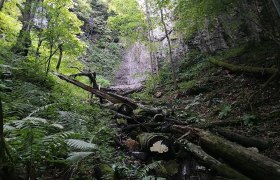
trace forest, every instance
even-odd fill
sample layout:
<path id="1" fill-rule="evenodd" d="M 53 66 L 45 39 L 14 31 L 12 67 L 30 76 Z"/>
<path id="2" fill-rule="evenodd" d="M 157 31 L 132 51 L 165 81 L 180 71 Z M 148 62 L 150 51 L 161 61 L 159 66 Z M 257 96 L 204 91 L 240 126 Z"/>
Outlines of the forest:
<path id="1" fill-rule="evenodd" d="M 0 180 L 189 180 L 212 180 L 233 179 L 280 180 L 280 0 L 72 0 L 0 0 Z"/>

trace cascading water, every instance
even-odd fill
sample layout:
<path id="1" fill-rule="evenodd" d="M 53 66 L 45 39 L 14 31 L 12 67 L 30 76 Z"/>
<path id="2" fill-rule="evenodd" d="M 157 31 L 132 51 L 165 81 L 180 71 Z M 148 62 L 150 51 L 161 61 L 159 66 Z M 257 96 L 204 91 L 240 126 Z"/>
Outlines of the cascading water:
<path id="1" fill-rule="evenodd" d="M 123 60 L 118 71 L 117 70 L 116 75 L 115 86 L 112 88 L 121 89 L 134 89 L 138 88 L 143 85 L 141 84 L 145 79 L 147 75 L 151 70 L 150 63 L 150 59 L 149 52 L 145 46 L 143 44 L 139 43 L 135 43 L 125 50 L 123 57 Z"/>

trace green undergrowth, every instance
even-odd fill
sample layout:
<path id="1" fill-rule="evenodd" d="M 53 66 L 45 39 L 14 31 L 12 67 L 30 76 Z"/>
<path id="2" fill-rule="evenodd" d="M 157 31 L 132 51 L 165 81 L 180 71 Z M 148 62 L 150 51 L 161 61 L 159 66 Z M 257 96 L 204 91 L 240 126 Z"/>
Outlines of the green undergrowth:
<path id="1" fill-rule="evenodd" d="M 12 77 L 1 77 L 0 84 L 1 85 L 0 94 L 4 110 L 4 128 L 5 138 L 16 169 L 20 177 L 24 178 L 32 176 L 38 178 L 49 178 L 53 179 L 69 177 L 90 179 L 95 167 L 101 163 L 109 166 L 112 170 L 112 166 L 120 168 L 119 166 L 124 159 L 124 155 L 121 153 L 116 154 L 113 139 L 116 135 L 116 130 L 110 127 L 111 121 L 111 116 L 110 112 L 100 107 L 97 103 L 90 105 L 89 100 L 90 95 L 86 92 L 75 86 L 59 79 L 50 73 L 48 76 L 27 59 L 19 58 L 16 59 L 17 63 L 13 63 L 16 57 L 12 54 L 0 54 L 0 71 L 10 73 Z M 63 73 L 67 74 L 70 73 L 64 68 Z M 86 82 L 86 79 L 79 79 Z"/>
<path id="2" fill-rule="evenodd" d="M 259 43 L 255 43 L 249 42 L 245 44 L 225 50 L 209 57 L 209 58 L 214 59 L 220 61 L 227 61 L 231 63 L 237 64 L 241 64 L 255 66 L 265 66 L 269 67 L 273 65 L 275 60 L 280 57 L 279 56 L 279 50 L 278 45 L 271 41 L 263 41 Z"/>

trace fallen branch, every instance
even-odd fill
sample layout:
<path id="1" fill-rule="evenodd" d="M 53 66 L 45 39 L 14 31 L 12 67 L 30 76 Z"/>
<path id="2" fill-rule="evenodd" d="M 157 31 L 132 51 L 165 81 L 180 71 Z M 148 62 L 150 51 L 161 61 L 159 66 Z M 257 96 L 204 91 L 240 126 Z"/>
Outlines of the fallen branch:
<path id="1" fill-rule="evenodd" d="M 221 61 L 216 60 L 211 58 L 209 61 L 215 65 L 220 66 L 226 68 L 231 71 L 236 72 L 245 72 L 249 73 L 266 74 L 275 74 L 279 73 L 279 70 L 276 68 L 264 68 L 260 67 L 242 66 L 236 65 L 228 63 Z"/>
<path id="2" fill-rule="evenodd" d="M 75 85 L 85 90 L 103 98 L 106 99 L 111 102 L 116 104 L 117 103 L 124 103 L 128 105 L 134 109 L 136 109 L 138 106 L 134 101 L 125 97 L 111 93 L 109 93 L 96 89 L 95 89 L 80 82 L 76 80 L 61 74 L 56 74 L 59 78 Z"/>
<path id="3" fill-rule="evenodd" d="M 135 129 L 140 128 L 147 130 L 151 128 L 155 128 L 160 126 L 162 124 L 160 123 L 143 123 L 141 124 L 132 124 L 127 126 L 123 128 L 122 127 L 122 131 L 131 131 Z"/>
<path id="4" fill-rule="evenodd" d="M 194 125 L 196 127 L 205 129 L 209 129 L 217 127 L 233 126 L 240 126 L 244 123 L 243 122 L 242 120 L 228 120 L 224 121 L 213 121 L 209 123 L 206 123 Z"/>

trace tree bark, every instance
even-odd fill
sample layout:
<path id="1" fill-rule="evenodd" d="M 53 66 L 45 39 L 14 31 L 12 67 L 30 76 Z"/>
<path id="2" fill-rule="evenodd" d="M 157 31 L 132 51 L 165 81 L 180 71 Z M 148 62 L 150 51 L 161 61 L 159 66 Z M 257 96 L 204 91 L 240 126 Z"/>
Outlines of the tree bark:
<path id="1" fill-rule="evenodd" d="M 139 135 L 138 134 L 137 139 L 138 139 L 142 150 L 152 153 L 154 152 L 157 153 L 162 154 L 171 152 L 172 145 L 167 136 L 163 134 L 153 133 L 143 133 Z"/>
<path id="2" fill-rule="evenodd" d="M 229 130 L 223 129 L 216 129 L 217 132 L 224 137 L 229 140 L 237 143 L 245 147 L 255 147 L 261 150 L 267 149 L 270 145 L 270 143 L 268 141 L 262 140 L 259 138 L 248 137 L 244 136 L 234 133 Z"/>
<path id="3" fill-rule="evenodd" d="M 3 130 L 4 122 L 3 118 L 2 103 L 1 98 L 0 101 L 0 165 L 1 169 L 0 170 L 1 172 L 3 167 L 2 166 L 5 162 L 6 159 L 5 156 L 6 158 L 5 153 L 5 149 L 4 134 Z"/>
<path id="4" fill-rule="evenodd" d="M 15 174 L 13 164 L 10 162 L 11 158 L 11 157 L 6 146 L 4 136 L 4 120 L 3 113 L 2 102 L 0 98 L 0 180 L 1 178 L 5 179 L 9 179 L 14 180 L 18 179 Z"/>
<path id="5" fill-rule="evenodd" d="M 49 56 L 47 60 L 46 75 L 47 76 L 50 70 L 51 66 L 51 62 L 52 58 L 54 55 L 58 50 L 58 48 L 56 48 L 53 52 L 53 44 L 51 44 L 50 49 Z"/>
<path id="6" fill-rule="evenodd" d="M 33 20 L 35 13 L 36 9 L 36 5 L 38 1 L 39 0 L 26 0 L 24 7 L 18 4 L 17 5 L 20 10 L 22 14 L 22 29 L 21 29 L 17 39 L 16 43 L 12 49 L 15 53 L 23 56 L 27 56 L 30 47 L 32 42 L 31 43 L 31 39 L 30 32 L 33 24 Z"/>
<path id="7" fill-rule="evenodd" d="M 172 50 L 171 43 L 168 32 L 164 19 L 163 13 L 163 9 L 164 8 L 160 7 L 160 14 L 161 22 L 164 28 L 165 34 L 165 35 L 167 39 L 168 44 L 169 56 L 171 67 L 172 73 L 172 77 L 174 85 L 174 88 L 177 89 L 178 89 L 178 85 L 177 83 L 175 71 L 175 67 L 172 55 Z"/>
<path id="8" fill-rule="evenodd" d="M 148 27 L 148 38 L 151 45 L 153 43 L 152 38 L 152 25 L 151 21 L 149 8 L 147 0 L 145 0 L 144 3 L 145 3 L 146 19 Z M 152 75 L 154 72 L 154 56 L 152 51 L 150 50 L 149 56 L 150 55 L 151 71 Z M 156 66 L 156 72 L 158 76 L 158 69 Z M 157 64 L 156 65 L 157 67 Z"/>
<path id="9" fill-rule="evenodd" d="M 1 11 L 4 5 L 5 0 L 1 0 L 0 3 L 0 11 Z"/>
<path id="10" fill-rule="evenodd" d="M 130 99 L 116 94 L 104 92 L 100 90 L 93 88 L 84 84 L 80 82 L 70 78 L 64 75 L 58 74 L 56 75 L 61 79 L 73 84 L 85 90 L 103 98 L 106 99 L 111 102 L 116 104 L 117 103 L 123 103 L 129 106 L 134 109 L 135 109 L 138 107 L 137 103 Z"/>
<path id="11" fill-rule="evenodd" d="M 63 44 L 59 44 L 58 46 L 59 52 L 59 57 L 58 62 L 56 67 L 56 71 L 58 72 L 61 64 L 63 53 Z"/>
<path id="12" fill-rule="evenodd" d="M 222 163 L 211 156 L 204 151 L 203 150 L 201 147 L 194 144 L 184 139 L 181 139 L 179 143 L 189 152 L 197 159 L 198 159 L 200 163 L 206 166 L 212 170 L 218 175 L 231 179 L 245 180 L 249 180 L 250 179 L 237 171 L 233 169 L 226 164 Z"/>
<path id="13" fill-rule="evenodd" d="M 170 128 L 173 132 L 182 133 L 190 132 L 190 135 L 187 136 L 190 137 L 190 141 L 198 141 L 203 150 L 212 155 L 216 158 L 220 158 L 224 160 L 228 164 L 250 178 L 260 180 L 267 179 L 268 176 L 272 180 L 278 180 L 280 177 L 280 163 L 276 161 L 262 155 L 239 145 L 231 142 L 208 132 L 200 129 L 192 128 L 185 126 L 180 126 L 174 125 Z"/>
<path id="14" fill-rule="evenodd" d="M 276 68 L 263 68 L 259 67 L 243 66 L 236 65 L 228 63 L 225 62 L 212 59 L 208 60 L 215 65 L 223 67 L 231 71 L 235 72 L 248 73 L 262 74 L 278 74 L 279 72 L 280 71 Z"/>

